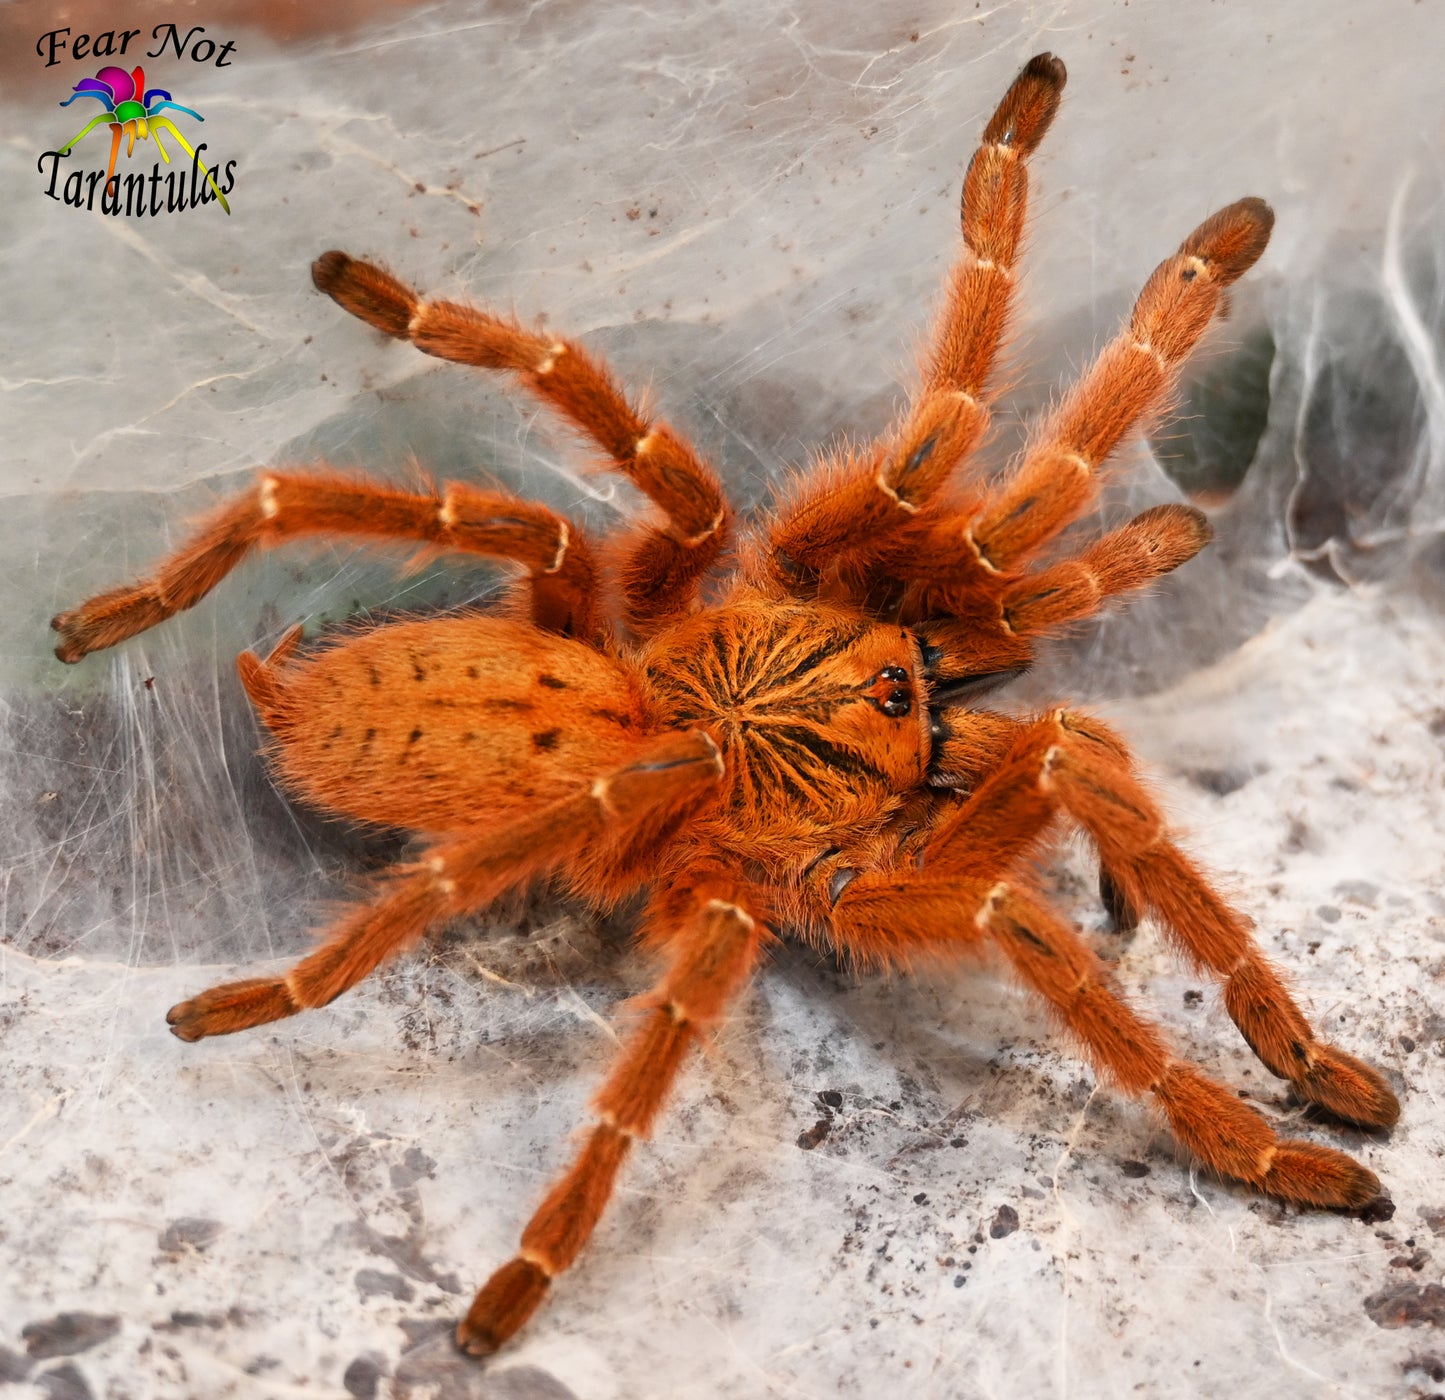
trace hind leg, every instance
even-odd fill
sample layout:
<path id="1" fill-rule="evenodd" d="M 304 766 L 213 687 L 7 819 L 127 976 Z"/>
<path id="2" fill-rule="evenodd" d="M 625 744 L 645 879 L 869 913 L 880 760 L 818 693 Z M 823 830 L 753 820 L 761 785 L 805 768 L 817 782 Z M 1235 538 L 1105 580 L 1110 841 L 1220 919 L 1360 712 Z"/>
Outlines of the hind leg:
<path id="1" fill-rule="evenodd" d="M 539 628 L 592 642 L 603 628 L 598 606 L 596 570 L 588 542 L 575 525 L 545 506 L 502 493 L 451 482 L 434 491 L 410 492 L 332 471 L 269 471 L 202 521 L 188 541 L 161 562 L 150 576 L 95 596 L 52 619 L 51 626 L 61 637 L 55 656 L 67 665 L 136 635 L 195 605 L 255 551 L 299 539 L 338 536 L 413 543 L 428 551 L 479 555 L 513 562 L 527 569 L 531 620 Z"/>
<path id="2" fill-rule="evenodd" d="M 328 930 L 320 947 L 281 976 L 247 979 L 218 986 L 173 1007 L 166 1018 L 176 1036 L 187 1041 L 244 1030 L 328 1004 L 442 922 L 482 908 L 507 891 L 564 866 L 586 848 L 638 837 L 700 794 L 722 774 L 718 747 L 702 732 L 670 733 L 639 746 L 635 760 L 586 786 L 574 796 L 497 827 L 464 832 L 432 847 L 422 860 L 394 869 L 374 901 L 352 908 Z"/>

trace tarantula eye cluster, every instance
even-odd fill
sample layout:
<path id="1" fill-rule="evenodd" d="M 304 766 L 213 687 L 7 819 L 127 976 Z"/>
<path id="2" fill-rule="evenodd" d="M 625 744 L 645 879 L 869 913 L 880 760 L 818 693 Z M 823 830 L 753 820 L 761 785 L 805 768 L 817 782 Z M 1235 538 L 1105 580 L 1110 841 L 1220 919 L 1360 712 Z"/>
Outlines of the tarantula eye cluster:
<path id="1" fill-rule="evenodd" d="M 889 666 L 880 671 L 869 695 L 882 714 L 892 718 L 901 718 L 908 715 L 912 707 L 912 693 L 909 687 L 909 676 L 907 670 L 897 666 Z"/>
<path id="2" fill-rule="evenodd" d="M 985 483 L 968 465 L 989 424 L 992 376 L 1010 310 L 1027 201 L 1027 164 L 1060 104 L 1065 68 L 1047 53 L 1030 60 L 990 119 L 963 183 L 962 242 L 914 394 L 879 441 L 835 452 L 793 483 L 741 539 L 716 475 L 684 439 L 629 400 L 606 367 L 579 344 L 481 309 L 423 298 L 384 269 L 333 250 L 314 263 L 315 285 L 363 322 L 441 359 L 506 374 L 593 446 L 654 505 L 654 515 L 600 546 L 573 521 L 539 504 L 458 482 L 419 493 L 322 470 L 267 469 L 147 578 L 96 597 L 55 619 L 62 662 L 114 645 L 195 604 L 253 550 L 312 535 L 388 540 L 507 562 L 517 575 L 509 610 L 366 627 L 304 652 L 293 628 L 267 657 L 240 656 L 241 681 L 271 737 L 271 762 L 295 795 L 334 815 L 422 832 L 431 845 L 328 927 L 321 945 L 286 972 L 223 984 L 172 1007 L 167 1019 L 182 1041 L 232 1033 L 325 1005 L 428 932 L 549 876 L 598 909 L 645 890 L 641 934 L 662 968 L 597 1097 L 582 1147 L 523 1229 L 519 1252 L 483 1286 L 457 1332 L 465 1350 L 487 1354 L 514 1335 L 589 1241 L 633 1144 L 649 1134 L 680 1071 L 762 963 L 775 929 L 808 940 L 857 966 L 906 966 L 990 940 L 1113 1085 L 1156 1104 L 1179 1143 L 1215 1172 L 1299 1205 L 1364 1208 L 1380 1193 L 1374 1175 L 1342 1151 L 1282 1136 L 1254 1107 L 1174 1053 L 1161 1032 L 1123 1000 L 1085 940 L 1044 900 L 1030 871 L 1059 820 L 1081 829 L 1098 853 L 1105 901 L 1123 923 L 1150 913 L 1190 962 L 1219 980 L 1226 1009 L 1259 1059 L 1306 1101 L 1368 1128 L 1392 1124 L 1399 1107 L 1377 1071 L 1318 1038 L 1235 911 L 1173 838 L 1118 734 L 1070 708 L 1016 717 L 978 703 L 1028 666 L 1040 641 L 1188 560 L 1210 537 L 1203 515 L 1183 505 L 1160 506 L 1084 543 L 1064 530 L 1092 509 L 1107 460 L 1122 440 L 1167 401 L 1179 366 L 1271 234 L 1269 207 L 1246 198 L 1207 218 L 1148 279 L 1127 324 L 1060 402 L 1001 483 Z"/>

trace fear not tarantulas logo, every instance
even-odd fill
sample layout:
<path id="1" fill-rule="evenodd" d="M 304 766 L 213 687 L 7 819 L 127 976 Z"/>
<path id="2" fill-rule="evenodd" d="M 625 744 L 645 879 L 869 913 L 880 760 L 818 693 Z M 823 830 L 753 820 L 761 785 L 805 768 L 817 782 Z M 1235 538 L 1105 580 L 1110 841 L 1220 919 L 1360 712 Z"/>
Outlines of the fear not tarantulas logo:
<path id="1" fill-rule="evenodd" d="M 70 96 L 58 105 L 68 107 L 86 97 L 100 103 L 101 110 L 62 145 L 40 155 L 38 169 L 47 179 L 46 196 L 71 206 L 113 215 L 154 216 L 217 202 L 228 215 L 231 211 L 227 195 L 234 189 L 236 161 L 206 163 L 207 142 L 192 143 L 176 121 L 203 123 L 202 113 L 173 99 L 172 92 L 163 87 L 147 87 L 145 69 L 140 64 L 129 70 L 108 65 L 74 83 Z M 114 51 L 115 33 L 98 36 L 79 35 L 67 46 L 68 28 L 43 36 L 38 51 L 49 45 L 49 67 L 61 61 L 66 48 L 78 59 L 89 46 L 92 57 Z M 101 127 L 109 127 L 110 147 L 106 169 L 66 168 L 72 156 L 99 146 L 99 140 L 86 140 Z M 137 142 L 153 141 L 160 158 L 148 171 L 116 171 L 123 147 L 127 163 L 135 156 Z M 199 27 L 182 38 L 173 24 L 156 28 L 157 48 L 146 55 L 157 58 L 171 45 L 180 58 Z M 189 168 L 173 162 L 168 143 L 172 142 L 189 156 Z M 120 52 L 140 30 L 129 30 L 123 35 Z M 201 61 L 200 44 L 189 57 Z M 221 52 L 228 53 L 235 47 L 229 43 Z"/>

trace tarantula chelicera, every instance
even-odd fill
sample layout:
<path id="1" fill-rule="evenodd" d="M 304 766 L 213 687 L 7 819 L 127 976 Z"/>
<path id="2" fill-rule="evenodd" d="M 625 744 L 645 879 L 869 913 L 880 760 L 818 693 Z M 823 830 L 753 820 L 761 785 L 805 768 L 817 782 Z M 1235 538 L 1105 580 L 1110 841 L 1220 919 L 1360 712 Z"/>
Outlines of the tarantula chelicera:
<path id="1" fill-rule="evenodd" d="M 1124 999 L 1079 934 L 1047 905 L 1031 872 L 1040 845 L 1062 821 L 1082 829 L 1099 853 L 1102 894 L 1121 923 L 1151 913 L 1189 962 L 1220 980 L 1227 1011 L 1265 1067 L 1338 1118 L 1375 1128 L 1395 1122 L 1399 1105 L 1375 1069 L 1319 1040 L 1236 913 L 1174 841 L 1117 734 L 1070 708 L 1020 718 L 978 707 L 979 699 L 1026 668 L 1040 640 L 1192 558 L 1210 536 L 1199 510 L 1159 506 L 1080 548 L 1049 549 L 1094 502 L 1102 468 L 1120 440 L 1167 399 L 1178 368 L 1235 282 L 1264 251 L 1273 216 L 1262 200 L 1244 199 L 1207 218 L 1148 279 L 1128 324 L 1050 414 L 1001 485 L 961 471 L 988 426 L 990 376 L 1005 330 L 1025 216 L 1027 162 L 1057 111 L 1066 70 L 1048 53 L 1028 62 L 987 125 L 962 187 L 962 246 L 911 402 L 881 439 L 825 457 L 734 547 L 734 522 L 715 475 L 677 434 L 630 403 L 605 367 L 576 343 L 467 306 L 422 299 L 386 271 L 333 250 L 313 264 L 315 285 L 368 324 L 442 359 L 510 373 L 655 504 L 653 519 L 601 542 L 541 505 L 460 484 L 414 493 L 318 471 L 267 470 L 144 581 L 103 594 L 54 619 L 62 662 L 113 645 L 196 603 L 251 551 L 305 535 L 371 536 L 510 561 L 523 571 L 504 612 L 398 622 L 352 633 L 304 657 L 293 628 L 265 661 L 243 652 L 240 679 L 272 737 L 272 758 L 286 786 L 328 813 L 429 835 L 424 857 L 397 867 L 287 973 L 222 984 L 170 1009 L 168 1023 L 183 1041 L 234 1032 L 325 1005 L 431 930 L 544 876 L 600 909 L 647 889 L 640 936 L 664 967 L 595 1102 L 591 1133 L 523 1230 L 519 1252 L 484 1284 L 457 1332 L 462 1348 L 488 1354 L 515 1334 L 590 1238 L 633 1142 L 649 1133 L 681 1068 L 784 931 L 861 966 L 902 966 L 993 942 L 1105 1076 L 1126 1093 L 1152 1095 L 1178 1142 L 1213 1171 L 1300 1205 L 1363 1208 L 1381 1193 L 1376 1176 L 1341 1151 L 1277 1135 L 1257 1110 L 1186 1061 Z"/>

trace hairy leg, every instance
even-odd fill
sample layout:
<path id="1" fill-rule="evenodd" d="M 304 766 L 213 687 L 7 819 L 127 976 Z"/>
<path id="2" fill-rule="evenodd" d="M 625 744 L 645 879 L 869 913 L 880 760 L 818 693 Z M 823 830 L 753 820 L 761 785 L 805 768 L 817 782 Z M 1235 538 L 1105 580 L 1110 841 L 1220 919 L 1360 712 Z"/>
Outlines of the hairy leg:
<path id="1" fill-rule="evenodd" d="M 1273 1074 L 1290 1081 L 1298 1094 L 1344 1119 L 1370 1127 L 1391 1126 L 1399 1116 L 1399 1103 L 1376 1071 L 1354 1057 L 1316 1039 L 1311 1026 L 1250 934 L 1249 922 L 1222 899 L 1188 855 L 1169 839 L 1156 804 L 1134 774 L 1124 742 L 1096 720 L 1061 713 L 1042 723 L 1054 728 L 1041 757 L 1039 780 L 1094 841 L 1115 885 L 1131 906 L 1154 913 L 1178 947 L 1196 967 L 1220 980 L 1226 1009 L 1257 1056 Z"/>
<path id="2" fill-rule="evenodd" d="M 331 472 L 262 472 L 252 487 L 215 510 L 186 544 L 161 563 L 152 576 L 99 595 L 53 619 L 51 626 L 62 637 L 55 655 L 68 664 L 131 637 L 196 604 L 253 551 L 303 537 L 346 536 L 416 542 L 431 549 L 512 559 L 529 570 L 531 618 L 539 627 L 593 641 L 601 624 L 595 593 L 595 569 L 587 542 L 574 525 L 545 507 L 504 494 L 451 483 L 434 492 L 408 492 Z"/>
<path id="3" fill-rule="evenodd" d="M 841 951 L 865 961 L 902 963 L 950 955 L 987 937 L 998 944 L 1023 982 L 1045 1001 L 1054 1015 L 1101 1071 L 1126 1093 L 1153 1096 L 1176 1139 L 1213 1171 L 1284 1199 L 1308 1206 L 1361 1208 L 1378 1197 L 1381 1187 L 1373 1174 L 1342 1152 L 1305 1141 L 1278 1138 L 1267 1120 L 1226 1088 L 1172 1053 L 1159 1030 L 1137 1014 L 1113 986 L 1108 972 L 1078 936 L 1019 880 L 980 873 L 967 874 L 930 870 L 926 857 L 923 868 L 861 874 L 839 892 L 827 915 L 832 938 Z M 970 859 L 960 866 L 983 865 Z"/>
<path id="4" fill-rule="evenodd" d="M 1290 1081 L 1299 1094 L 1344 1119 L 1368 1126 L 1389 1126 L 1398 1118 L 1399 1104 L 1376 1070 L 1317 1038 L 1280 977 L 1251 938 L 1247 921 L 1218 895 L 1195 864 L 1170 839 L 1156 804 L 1133 774 L 1123 742 L 1097 720 L 1064 710 L 1022 726 L 1002 761 L 952 817 L 938 827 L 921 852 L 921 879 L 947 882 L 950 878 L 1003 879 L 1031 854 L 1061 811 L 1077 821 L 1095 842 L 1106 870 L 1132 908 L 1154 912 L 1179 950 L 1222 982 L 1225 1006 L 1251 1048 L 1271 1072 Z M 879 957 L 897 958 L 906 946 L 880 948 Z"/>
<path id="5" fill-rule="evenodd" d="M 442 922 L 484 907 L 506 891 L 559 868 L 586 846 L 629 839 L 641 828 L 690 803 L 721 776 L 722 764 L 716 745 L 702 732 L 670 733 L 640 746 L 635 761 L 597 780 L 574 796 L 485 831 L 460 834 L 433 847 L 423 860 L 395 869 L 373 902 L 356 907 L 325 932 L 321 946 L 280 977 L 248 979 L 215 987 L 173 1007 L 166 1017 L 175 1035 L 188 1041 L 239 1031 L 324 1006 Z"/>
<path id="6" fill-rule="evenodd" d="M 1007 590 L 1023 566 L 1095 502 L 1102 468 L 1121 441 L 1168 402 L 1181 366 L 1224 301 L 1227 288 L 1261 256 L 1272 230 L 1273 214 L 1261 200 L 1243 199 L 1211 216 L 1147 279 L 1126 329 L 1109 344 L 1036 432 L 1035 441 L 1003 484 L 969 508 L 948 510 L 900 538 L 883 565 L 897 576 L 919 581 L 915 606 L 925 613 L 951 611 L 979 590 L 997 594 Z"/>
<path id="7" fill-rule="evenodd" d="M 949 276 L 944 306 L 924 355 L 921 386 L 903 417 L 884 438 L 861 449 L 855 457 L 831 460 L 804 481 L 778 510 L 763 568 L 774 585 L 790 591 L 810 592 L 824 568 L 845 562 L 855 569 L 868 565 L 881 540 L 912 522 L 982 439 L 990 419 L 984 395 L 1006 330 L 1027 205 L 1027 160 L 1042 140 L 1058 108 L 1066 76 L 1063 63 L 1047 53 L 1032 58 L 1010 88 L 988 124 L 964 180 L 961 204 L 962 254 Z"/>
<path id="8" fill-rule="evenodd" d="M 644 632 L 695 606 L 698 584 L 729 541 L 731 517 L 716 476 L 685 441 L 663 422 L 651 420 L 630 403 L 605 366 L 574 341 L 531 331 L 487 311 L 444 301 L 426 301 L 384 269 L 331 250 L 313 263 L 314 284 L 347 311 L 389 335 L 409 341 L 424 352 L 460 364 L 507 372 L 610 458 L 612 466 L 662 510 L 666 524 L 646 526 L 626 538 L 616 557 L 629 624 Z"/>
<path id="9" fill-rule="evenodd" d="M 1043 997 L 1058 1019 L 1121 1088 L 1133 1094 L 1152 1093 L 1176 1138 L 1211 1169 L 1268 1193 L 1303 1205 L 1362 1208 L 1381 1194 L 1378 1179 L 1346 1154 L 1305 1141 L 1278 1138 L 1266 1119 L 1228 1090 L 1186 1062 L 1173 1057 L 1159 1032 L 1135 1014 L 1111 988 L 1100 965 L 1079 937 L 1043 904 L 1008 883 L 1000 882 L 989 891 L 976 918 L 1002 948 L 1023 980 Z"/>
<path id="10" fill-rule="evenodd" d="M 934 676 L 938 686 L 954 686 L 975 676 L 1025 669 L 1032 662 L 1036 640 L 1069 624 L 1094 615 L 1110 597 L 1144 588 L 1193 557 L 1213 535 L 1201 511 L 1181 505 L 1162 505 L 1141 513 L 1123 526 L 1094 541 L 1078 555 L 1037 572 L 995 577 L 977 587 L 952 589 L 941 600 L 932 584 L 918 591 L 903 607 L 902 620 L 912 623 L 942 654 Z"/>
<path id="11" fill-rule="evenodd" d="M 618 1173 L 634 1140 L 647 1136 L 696 1039 L 719 1021 L 757 963 L 765 937 L 761 911 L 752 906 L 748 893 L 728 883 L 706 880 L 669 896 L 669 904 L 680 912 L 671 927 L 652 929 L 651 941 L 662 944 L 669 960 L 666 972 L 641 1004 L 646 1009 L 593 1102 L 596 1120 L 571 1168 L 555 1183 L 523 1232 L 518 1255 L 498 1269 L 481 1289 L 457 1331 L 458 1344 L 473 1355 L 489 1355 L 514 1335 L 544 1299 L 553 1279 L 572 1265 L 589 1239 L 613 1191 Z"/>

